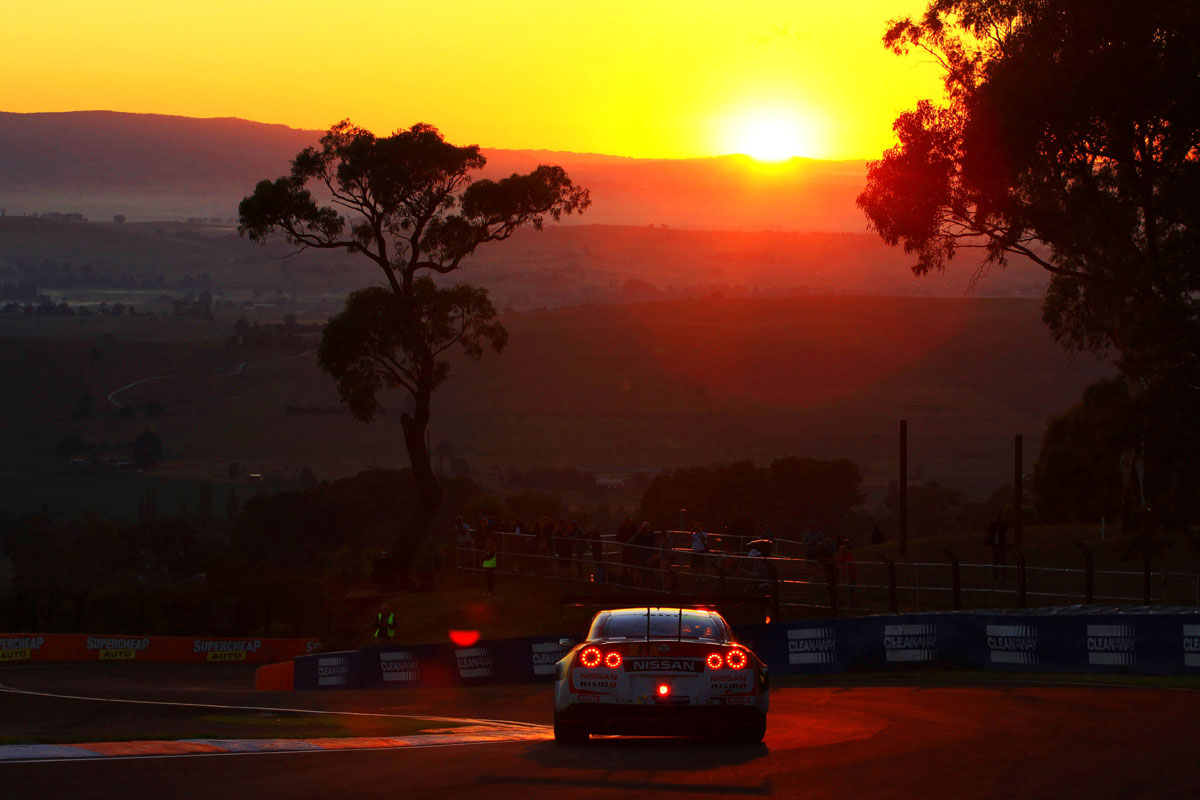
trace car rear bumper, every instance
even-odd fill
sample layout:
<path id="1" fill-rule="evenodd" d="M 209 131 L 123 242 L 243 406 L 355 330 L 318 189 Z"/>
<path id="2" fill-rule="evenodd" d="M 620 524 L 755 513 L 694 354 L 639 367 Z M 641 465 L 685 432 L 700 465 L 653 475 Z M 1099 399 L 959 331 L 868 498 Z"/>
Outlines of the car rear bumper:
<path id="1" fill-rule="evenodd" d="M 572 704 L 558 712 L 558 721 L 573 725 L 589 733 L 631 735 L 660 735 L 711 736 L 763 724 L 766 716 L 754 706 L 728 705 L 695 706 L 685 705 L 596 704 Z"/>

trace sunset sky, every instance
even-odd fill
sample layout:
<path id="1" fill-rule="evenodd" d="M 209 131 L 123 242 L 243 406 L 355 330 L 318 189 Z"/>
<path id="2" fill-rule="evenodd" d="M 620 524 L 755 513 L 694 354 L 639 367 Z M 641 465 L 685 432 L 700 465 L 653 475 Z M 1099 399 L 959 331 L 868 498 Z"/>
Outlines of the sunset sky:
<path id="1" fill-rule="evenodd" d="M 450 140 L 492 147 L 566 150 L 641 157 L 677 158 L 749 152 L 769 159 L 797 155 L 819 158 L 874 159 L 892 142 L 891 121 L 918 99 L 941 95 L 936 70 L 926 57 L 894 57 L 879 44 L 888 19 L 921 12 L 925 0 L 858 0 L 842 3 L 766 0 L 665 2 L 517 1 L 513 2 L 358 0 L 346 4 L 300 0 L 169 2 L 158 0 L 6 0 L 0 25 L 0 111 L 26 112 L 101 109 L 207 117 L 228 116 L 320 129 L 345 116 L 380 133 L 421 121 L 438 125 Z"/>

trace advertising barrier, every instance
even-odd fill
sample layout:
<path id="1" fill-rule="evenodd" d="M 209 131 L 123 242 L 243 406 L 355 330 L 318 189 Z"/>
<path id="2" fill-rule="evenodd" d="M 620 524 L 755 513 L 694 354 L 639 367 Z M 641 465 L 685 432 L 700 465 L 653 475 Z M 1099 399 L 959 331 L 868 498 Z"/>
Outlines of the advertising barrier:
<path id="1" fill-rule="evenodd" d="M 1200 611 L 1192 609 L 1130 610 L 1057 609 L 1053 612 L 957 612 L 826 619 L 737 627 L 737 637 L 765 661 L 773 675 L 794 675 L 865 671 L 911 670 L 926 667 L 1037 672 L 1119 672 L 1162 675 L 1200 674 Z M 449 644 L 373 646 L 345 652 L 306 656 L 296 659 L 295 684 L 296 689 L 394 688 L 553 681 L 556 662 L 570 649 L 559 645 L 559 637 L 545 637 L 483 641 L 466 648 Z"/>
<path id="2" fill-rule="evenodd" d="M 164 663 L 200 663 L 229 662 L 264 663 L 290 659 L 316 650 L 320 642 L 304 639 L 228 638 L 216 637 L 172 637 L 118 636 L 75 634 L 0 634 L 0 664 L 35 662 L 129 661 Z"/>

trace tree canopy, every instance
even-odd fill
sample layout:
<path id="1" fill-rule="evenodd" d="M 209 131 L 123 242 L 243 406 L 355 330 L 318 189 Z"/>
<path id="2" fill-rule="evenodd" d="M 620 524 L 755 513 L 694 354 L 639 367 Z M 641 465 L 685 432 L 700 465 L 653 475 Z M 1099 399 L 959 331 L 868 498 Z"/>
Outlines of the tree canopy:
<path id="1" fill-rule="evenodd" d="M 581 212 L 591 204 L 587 189 L 574 185 L 561 167 L 543 165 L 527 175 L 516 174 L 500 180 L 473 180 L 472 173 L 486 166 L 478 145 L 458 146 L 446 142 L 436 127 L 421 123 L 382 138 L 345 120 L 331 127 L 316 147 L 307 148 L 295 157 L 289 175 L 259 182 L 253 194 L 241 201 L 239 232 L 261 243 L 277 231 L 299 247 L 344 250 L 374 261 L 396 293 L 409 294 L 418 275 L 451 273 L 482 244 L 506 239 L 526 224 L 540 230 L 547 217 L 557 221 L 565 214 Z"/>
<path id="2" fill-rule="evenodd" d="M 574 185 L 561 167 L 543 165 L 528 173 L 490 181 L 472 175 L 487 164 L 477 145 L 457 146 L 446 142 L 436 127 L 421 123 L 383 138 L 343 120 L 294 158 L 289 175 L 257 183 L 254 193 L 241 201 L 239 232 L 260 243 L 279 234 L 296 247 L 340 250 L 370 260 L 380 271 L 387 284 L 351 293 L 343 311 L 326 324 L 319 350 L 319 364 L 337 380 L 340 394 L 357 418 L 369 422 L 378 406 L 378 392 L 402 388 L 413 397 L 412 410 L 400 416 L 418 500 L 392 550 L 402 569 L 407 569 L 431 530 L 442 498 L 426 441 L 433 391 L 450 376 L 447 352 L 456 347 L 472 360 L 480 358 L 486 347 L 500 352 L 508 339 L 485 289 L 461 284 L 441 286 L 434 279 L 458 271 L 481 244 L 505 240 L 523 226 L 541 229 L 546 220 L 584 211 L 591 202 L 587 189 Z"/>
<path id="3" fill-rule="evenodd" d="M 916 256 L 915 274 L 944 269 L 963 248 L 982 251 L 984 267 L 1005 265 L 1011 256 L 1027 258 L 1051 273 L 1042 313 L 1056 338 L 1070 349 L 1115 352 L 1122 376 L 1133 387 L 1143 428 L 1164 425 L 1195 433 L 1187 421 L 1200 399 L 1200 239 L 1200 54 L 1200 5 L 1166 0 L 1106 2 L 1102 10 L 1086 0 L 932 0 L 922 18 L 893 21 L 883 43 L 899 54 L 915 49 L 935 58 L 943 69 L 945 96 L 942 102 L 923 101 L 894 122 L 898 143 L 868 167 L 868 184 L 857 201 L 880 236 Z M 1179 477 L 1198 440 L 1181 435 L 1147 457 L 1147 466 Z"/>

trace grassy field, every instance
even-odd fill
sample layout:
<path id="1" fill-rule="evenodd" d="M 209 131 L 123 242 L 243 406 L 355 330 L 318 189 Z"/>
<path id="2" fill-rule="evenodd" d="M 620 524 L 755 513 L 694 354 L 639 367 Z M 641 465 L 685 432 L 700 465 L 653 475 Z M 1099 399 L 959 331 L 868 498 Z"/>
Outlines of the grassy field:
<path id="1" fill-rule="evenodd" d="M 509 315 L 510 345 L 504 354 L 454 366 L 456 376 L 436 394 L 431 442 L 450 441 L 480 482 L 495 485 L 500 468 L 546 466 L 663 468 L 794 455 L 853 459 L 863 467 L 869 492 L 876 498 L 896 472 L 898 419 L 909 419 L 910 481 L 941 480 L 982 498 L 1011 478 L 1011 435 L 1024 433 L 1027 464 L 1032 466 L 1046 417 L 1074 404 L 1084 386 L 1111 370 L 1105 363 L 1084 357 L 1069 362 L 1041 324 L 1037 302 L 1022 300 L 807 297 L 780 299 L 716 299 L 573 308 Z M 286 406 L 338 407 L 336 387 L 317 367 L 310 340 L 268 349 L 238 348 L 216 339 L 198 343 L 144 341 L 131 337 L 6 337 L 0 328 L 0 369 L 7 378 L 0 393 L 0 472 L 59 482 L 67 472 L 66 459 L 54 454 L 55 443 L 74 431 L 91 443 L 124 443 L 148 429 L 162 437 L 168 458 L 149 475 L 194 479 L 224 479 L 231 461 L 276 480 L 293 480 L 306 465 L 322 480 L 343 476 L 369 467 L 405 465 L 398 414 L 384 414 L 368 426 L 343 413 L 288 415 Z M 164 405 L 162 416 L 118 416 L 117 405 L 141 406 L 152 399 Z M 70 419 L 84 390 L 91 392 L 95 409 L 88 420 Z M 107 395 L 138 380 L 162 377 L 123 390 L 111 404 Z M 404 401 L 398 396 L 383 401 L 394 410 Z"/>

